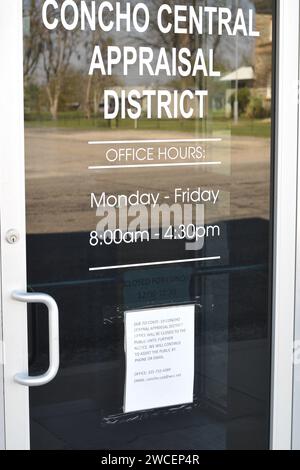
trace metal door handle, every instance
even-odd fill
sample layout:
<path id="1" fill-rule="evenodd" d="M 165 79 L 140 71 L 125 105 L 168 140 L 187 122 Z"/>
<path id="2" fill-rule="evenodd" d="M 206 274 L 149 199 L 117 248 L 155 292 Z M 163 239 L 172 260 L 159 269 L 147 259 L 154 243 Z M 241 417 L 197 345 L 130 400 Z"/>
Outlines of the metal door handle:
<path id="1" fill-rule="evenodd" d="M 18 383 L 30 387 L 35 387 L 44 385 L 53 380 L 57 373 L 59 368 L 59 314 L 57 305 L 54 299 L 49 295 L 41 293 L 33 293 L 16 291 L 12 293 L 13 299 L 27 303 L 39 303 L 43 304 L 47 307 L 48 311 L 49 335 L 49 368 L 45 373 L 39 376 L 30 376 L 25 373 L 19 373 L 14 376 L 14 380 Z"/>

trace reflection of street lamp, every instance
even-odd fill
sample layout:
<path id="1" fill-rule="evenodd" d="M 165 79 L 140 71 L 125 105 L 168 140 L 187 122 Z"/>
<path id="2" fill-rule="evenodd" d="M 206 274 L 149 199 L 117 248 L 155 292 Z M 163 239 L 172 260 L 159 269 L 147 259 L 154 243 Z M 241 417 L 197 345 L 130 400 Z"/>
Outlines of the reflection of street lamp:
<path id="1" fill-rule="evenodd" d="M 199 36 L 198 32 L 195 31 L 194 34 L 194 38 L 195 54 L 196 56 L 198 48 L 200 47 Z M 198 71 L 195 77 L 195 89 L 200 89 L 200 80 L 199 73 Z M 196 118 L 195 121 L 195 132 L 198 137 L 199 134 L 199 119 Z M 197 0 L 193 0 L 193 7 L 196 12 L 196 8 Z"/>
<path id="2" fill-rule="evenodd" d="M 235 88 L 234 111 L 234 122 L 237 124 L 239 120 L 239 111 L 238 94 L 238 90 L 239 86 L 238 81 L 238 67 L 239 63 L 238 56 L 238 52 L 239 47 L 238 40 L 238 31 L 236 35 L 235 55 L 235 69 L 236 71 Z M 236 0 L 236 14 L 237 16 L 239 5 L 239 0 Z"/>
<path id="3" fill-rule="evenodd" d="M 207 54 L 207 48 L 208 50 L 207 43 L 208 37 L 206 29 L 205 22 L 204 24 L 202 34 L 202 39 L 200 45 L 200 35 L 196 30 L 194 33 L 194 42 L 195 52 L 194 56 L 196 56 L 199 48 L 201 47 L 206 56 Z M 196 135 L 199 135 L 200 121 L 201 123 L 202 133 L 207 133 L 207 117 L 201 121 L 196 116 L 195 121 L 195 131 Z M 195 78 L 195 89 L 198 90 L 203 89 L 204 83 L 204 77 L 202 74 L 202 79 L 200 78 L 200 74 L 201 73 L 197 72 Z M 195 11 L 199 8 L 199 0 L 193 0 L 193 7 Z M 203 8 L 207 7 L 207 0 L 203 0 Z M 197 106 L 199 107 L 199 102 Z M 196 109 L 199 111 L 199 108 Z"/>

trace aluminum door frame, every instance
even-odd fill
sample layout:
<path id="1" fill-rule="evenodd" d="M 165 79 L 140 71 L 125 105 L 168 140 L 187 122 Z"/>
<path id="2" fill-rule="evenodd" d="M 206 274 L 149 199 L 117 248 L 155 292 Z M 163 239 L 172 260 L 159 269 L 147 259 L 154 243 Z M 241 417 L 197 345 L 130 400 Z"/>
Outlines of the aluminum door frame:
<path id="1" fill-rule="evenodd" d="M 298 183 L 297 193 L 297 234 L 296 241 L 297 239 L 296 250 L 296 282 L 295 305 L 295 309 L 294 348 L 293 392 L 293 414 L 292 437 L 292 446 L 293 450 L 300 450 L 300 184 Z M 300 138 L 300 101 L 298 97 L 298 153 L 298 182 L 300 181 L 300 144 L 299 146 Z M 299 94 L 300 92 L 300 62 L 299 64 Z"/>
<path id="2" fill-rule="evenodd" d="M 270 445 L 271 449 L 283 449 L 287 450 L 292 448 L 293 404 L 293 358 L 295 299 L 297 220 L 298 152 L 298 117 L 299 113 L 298 104 L 299 66 L 299 0 L 279 0 L 277 7 L 276 36 L 276 50 L 277 62 L 276 66 L 275 135 L 275 176 L 274 212 L 273 287 L 273 326 L 272 359 L 271 414 L 271 426 Z"/>
<path id="3" fill-rule="evenodd" d="M 0 138 L 0 203 L 1 257 L 0 261 L 1 271 L 2 328 L 4 356 L 3 366 L 4 374 L 3 384 L 4 388 L 4 445 L 6 449 L 29 449 L 29 395 L 27 387 L 18 385 L 14 380 L 14 375 L 19 372 L 27 370 L 27 314 L 26 305 L 12 299 L 11 294 L 15 289 L 23 290 L 27 288 L 26 277 L 26 241 L 25 218 L 25 184 L 24 161 L 24 125 L 23 102 L 23 33 L 22 0 L 15 0 L 11 2 L 1 2 L 0 29 L 0 51 L 1 63 L 0 86 L 0 105 L 1 115 Z M 10 245 L 6 240 L 6 235 L 9 229 L 15 229 L 19 235 L 19 242 Z"/>

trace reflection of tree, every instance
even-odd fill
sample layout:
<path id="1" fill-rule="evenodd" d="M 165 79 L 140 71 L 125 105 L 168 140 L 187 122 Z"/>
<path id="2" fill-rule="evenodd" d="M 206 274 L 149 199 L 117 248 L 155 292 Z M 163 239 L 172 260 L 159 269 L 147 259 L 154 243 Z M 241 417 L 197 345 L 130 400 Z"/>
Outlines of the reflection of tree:
<path id="1" fill-rule="evenodd" d="M 105 88 L 108 84 L 111 86 L 117 84 L 117 80 L 112 76 L 110 77 L 101 75 L 100 73 L 92 75 L 88 75 L 86 82 L 86 88 L 84 102 L 84 109 L 85 115 L 88 119 L 91 117 L 92 109 L 95 116 L 99 110 L 99 105 Z M 84 47 L 86 54 L 87 61 L 86 65 L 87 69 L 89 67 L 94 48 L 97 44 L 100 46 L 104 64 L 107 60 L 107 48 L 112 42 L 110 38 L 105 38 L 100 30 L 95 32 L 88 32 Z"/>
<path id="2" fill-rule="evenodd" d="M 42 0 L 24 0 L 24 17 L 28 23 L 28 29 L 24 34 L 24 78 L 26 86 L 32 84 L 39 90 L 46 93 L 48 105 L 53 120 L 57 120 L 59 105 L 67 105 L 67 101 L 74 104 L 79 98 L 87 118 L 91 118 L 92 110 L 96 115 L 98 112 L 103 90 L 108 83 L 112 85 L 117 83 L 115 77 L 108 77 L 97 74 L 90 77 L 87 73 L 95 44 L 100 45 L 104 60 L 106 55 L 106 48 L 112 41 L 98 28 L 94 31 L 87 30 L 83 32 L 78 29 L 69 31 L 62 27 L 61 22 L 55 30 L 48 30 L 44 25 L 42 19 Z M 50 22 L 58 15 L 59 9 L 48 9 L 48 17 Z M 90 10 L 92 6 L 92 0 L 84 1 Z M 80 93 L 78 92 L 76 80 L 80 83 Z M 72 15 L 72 9 L 67 9 L 66 14 Z M 59 8 L 64 0 L 57 0 Z M 81 0 L 75 0 L 79 5 Z"/>
<path id="3" fill-rule="evenodd" d="M 272 0 L 253 0 L 255 4 L 256 10 L 260 13 L 271 14 L 272 12 L 273 5 L 271 4 L 273 3 Z"/>
<path id="4" fill-rule="evenodd" d="M 42 62 L 45 74 L 46 84 L 46 90 L 49 102 L 50 110 L 53 120 L 57 119 L 59 100 L 65 78 L 70 64 L 71 58 L 76 49 L 78 36 L 77 31 L 69 31 L 60 26 L 52 31 L 43 28 L 43 37 Z"/>
<path id="5" fill-rule="evenodd" d="M 51 115 L 54 120 L 57 119 L 58 106 L 64 80 L 73 50 L 74 42 L 71 34 L 65 30 L 55 30 L 55 34 L 48 32 L 44 36 L 44 42 L 43 46 L 42 57 L 46 78 L 46 90 L 49 101 Z"/>
<path id="6" fill-rule="evenodd" d="M 99 111 L 99 105 L 105 88 L 108 84 L 113 85 L 117 83 L 116 79 L 112 75 L 112 77 L 103 76 L 99 73 L 92 75 L 88 75 L 85 81 L 86 85 L 85 90 L 85 94 L 83 107 L 86 118 L 90 118 L 92 114 L 96 115 Z M 84 32 L 83 46 L 85 59 L 85 73 L 89 69 L 91 60 L 95 46 L 100 46 L 104 63 L 107 63 L 107 47 L 113 43 L 112 39 L 107 36 L 100 28 L 96 28 L 95 32 L 90 30 Z M 86 0 L 85 2 L 89 9 L 91 9 L 92 0 Z M 113 4 L 117 0 L 113 0 Z M 105 13 L 109 16 L 109 12 Z"/>
<path id="7" fill-rule="evenodd" d="M 198 48 L 204 48 L 207 44 L 207 38 L 203 35 L 195 35 L 191 34 L 175 33 L 173 29 L 167 34 L 160 31 L 157 22 L 157 12 L 162 3 L 161 0 L 149 0 L 150 20 L 150 25 L 149 30 L 151 34 L 137 39 L 140 41 L 157 49 L 163 47 L 167 50 L 171 51 L 172 47 L 178 50 L 181 48 L 188 48 L 191 52 L 191 61 L 193 62 Z M 172 13 L 165 13 L 162 17 L 163 23 L 175 24 L 174 11 L 174 6 L 177 5 L 191 6 L 195 8 L 200 5 L 199 0 L 165 0 L 164 3 L 170 6 Z M 173 80 L 181 87 L 186 87 L 190 84 L 194 86 L 197 82 L 197 87 L 201 88 L 202 83 L 200 83 L 203 77 L 197 77 L 181 79 L 179 81 Z M 220 36 L 214 37 L 212 47 L 216 50 L 218 44 L 220 40 Z M 203 7 L 207 2 L 205 1 L 200 3 Z"/>
<path id="8" fill-rule="evenodd" d="M 39 61 L 42 48 L 41 31 L 41 25 L 40 10 L 38 6 L 39 2 L 35 0 L 30 0 L 30 2 L 24 2 L 24 14 L 26 19 L 28 19 L 28 31 L 24 31 L 24 52 L 23 56 L 24 80 L 26 84 L 34 72 L 37 66 Z"/>
<path id="9" fill-rule="evenodd" d="M 36 69 L 40 78 L 38 81 L 41 82 L 41 76 L 45 82 L 45 88 L 49 104 L 49 108 L 53 119 L 57 119 L 59 101 L 68 70 L 71 64 L 71 59 L 76 50 L 78 41 L 78 31 L 68 31 L 60 25 L 55 30 L 49 30 L 43 25 L 42 16 L 42 8 L 43 2 L 40 0 L 24 0 L 24 15 L 29 21 L 29 32 L 24 34 L 24 72 L 25 82 L 34 81 L 33 79 Z M 64 0 L 56 0 L 60 7 Z M 56 15 L 55 10 L 50 10 L 52 15 Z M 75 0 L 77 4 L 80 0 Z"/>
<path id="10" fill-rule="evenodd" d="M 159 28 L 157 22 L 157 12 L 162 3 L 161 0 L 148 0 L 148 4 L 150 12 L 150 34 L 146 34 L 142 37 L 136 36 L 134 40 L 157 49 L 163 47 L 170 51 L 173 48 L 179 49 L 185 47 L 191 51 L 191 62 L 194 62 L 197 49 L 201 48 L 205 51 L 212 48 L 214 51 L 215 61 L 218 65 L 218 69 L 222 69 L 226 66 L 230 68 L 235 65 L 233 61 L 235 50 L 235 38 L 225 35 L 227 34 L 219 35 L 217 25 L 217 15 L 214 16 L 214 21 L 213 28 L 215 33 L 209 36 L 205 33 L 201 35 L 197 34 L 191 34 L 175 33 L 173 30 L 167 34 L 162 33 Z M 170 5 L 172 12 L 174 12 L 174 5 L 181 5 L 194 7 L 196 11 L 199 6 L 227 7 L 231 9 L 232 13 L 232 29 L 235 21 L 236 2 L 232 0 L 220 0 L 217 2 L 214 0 L 165 0 L 163 3 Z M 252 42 L 251 38 L 243 37 L 239 44 L 239 54 L 240 62 L 248 62 L 250 54 L 249 50 L 252 46 Z M 253 0 L 239 0 L 239 7 L 244 9 L 245 18 L 247 18 L 248 8 L 254 8 Z M 189 79 L 190 86 L 202 87 L 204 78 L 201 75 Z M 167 13 L 166 13 L 164 18 L 165 22 L 175 24 L 174 13 Z M 180 79 L 182 87 L 187 86 L 187 79 Z"/>

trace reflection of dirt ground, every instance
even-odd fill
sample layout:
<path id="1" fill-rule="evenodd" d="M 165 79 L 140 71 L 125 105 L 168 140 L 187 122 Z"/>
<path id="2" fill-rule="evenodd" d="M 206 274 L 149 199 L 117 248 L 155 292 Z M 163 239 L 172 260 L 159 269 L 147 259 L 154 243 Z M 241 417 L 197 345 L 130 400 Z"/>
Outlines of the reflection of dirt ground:
<path id="1" fill-rule="evenodd" d="M 225 136 L 221 143 L 207 144 L 207 160 L 222 160 L 222 167 L 195 167 L 111 170 L 88 172 L 88 165 L 105 165 L 105 147 L 90 146 L 86 143 L 91 140 L 168 139 L 188 138 L 186 134 L 162 131 L 145 131 L 123 130 L 90 132 L 41 129 L 26 129 L 26 159 L 27 227 L 28 233 L 70 232 L 94 230 L 97 220 L 94 213 L 90 208 L 90 193 L 129 194 L 137 190 L 159 192 L 163 195 L 174 193 L 175 187 L 196 189 L 200 186 L 209 189 L 219 189 L 223 192 L 216 207 L 208 207 L 206 211 L 206 221 L 226 219 L 238 219 L 260 217 L 269 218 L 270 139 Z"/>

